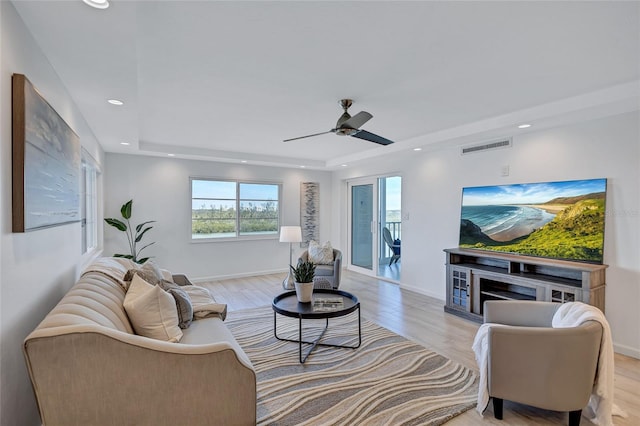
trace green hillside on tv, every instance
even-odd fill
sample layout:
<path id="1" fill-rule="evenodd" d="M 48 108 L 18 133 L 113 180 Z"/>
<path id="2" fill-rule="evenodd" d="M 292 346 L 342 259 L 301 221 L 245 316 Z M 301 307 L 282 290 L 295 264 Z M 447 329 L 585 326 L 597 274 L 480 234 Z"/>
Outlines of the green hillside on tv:
<path id="1" fill-rule="evenodd" d="M 542 257 L 581 261 L 592 263 L 602 263 L 603 257 L 605 217 L 606 179 L 591 179 L 585 180 L 463 188 L 459 247 L 488 250 Z"/>

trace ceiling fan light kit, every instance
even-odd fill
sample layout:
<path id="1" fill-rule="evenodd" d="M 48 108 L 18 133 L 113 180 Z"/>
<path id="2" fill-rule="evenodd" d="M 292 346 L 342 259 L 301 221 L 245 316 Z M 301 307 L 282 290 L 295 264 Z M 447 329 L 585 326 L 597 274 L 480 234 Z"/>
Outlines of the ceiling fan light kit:
<path id="1" fill-rule="evenodd" d="M 353 116 L 348 113 L 348 109 L 354 102 L 350 99 L 343 99 L 339 102 L 344 111 L 338 120 L 335 127 L 329 131 L 283 140 L 286 142 L 307 138 L 329 133 L 333 133 L 342 136 L 352 136 L 364 140 L 376 143 L 382 145 L 388 145 L 393 143 L 393 141 L 387 139 L 369 132 L 365 131 L 359 128 L 373 117 L 369 112 L 362 111 Z"/>

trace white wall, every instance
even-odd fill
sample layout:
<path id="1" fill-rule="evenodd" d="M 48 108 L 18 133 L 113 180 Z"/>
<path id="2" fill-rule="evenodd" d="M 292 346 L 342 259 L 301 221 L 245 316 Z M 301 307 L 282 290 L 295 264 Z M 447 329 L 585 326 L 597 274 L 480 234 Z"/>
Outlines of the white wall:
<path id="1" fill-rule="evenodd" d="M 78 134 L 84 148 L 88 150 L 98 162 L 102 161 L 103 153 L 95 138 L 56 74 L 23 24 L 21 19 L 10 2 L 1 0 L 0 5 L 0 124 L 0 177 L 1 199 L 0 217 L 2 230 L 0 246 L 0 293 L 1 311 L 0 318 L 1 391 L 0 424 L 5 425 L 40 425 L 38 413 L 22 355 L 22 342 L 75 281 L 79 269 L 88 256 L 81 256 L 81 229 L 78 223 L 20 234 L 11 233 L 11 210 L 12 206 L 11 181 L 11 74 L 16 73 L 25 74 L 44 97 Z"/>
<path id="2" fill-rule="evenodd" d="M 152 255 L 161 266 L 176 272 L 184 272 L 195 280 L 266 273 L 286 270 L 289 259 L 288 244 L 279 242 L 277 238 L 268 240 L 194 243 L 190 242 L 191 220 L 190 177 L 197 177 L 265 181 L 282 183 L 282 225 L 300 225 L 300 182 L 320 182 L 320 239 L 325 242 L 330 236 L 331 188 L 331 176 L 329 172 L 188 160 L 165 157 L 149 157 L 107 153 L 106 158 L 105 203 L 105 217 L 120 217 L 120 205 L 133 198 L 132 223 L 136 224 L 149 220 L 156 220 L 154 228 L 146 234 L 143 241 L 156 243 L 145 250 L 144 255 Z M 105 227 L 105 254 L 128 253 L 125 234 L 111 227 Z M 294 256 L 303 251 L 294 244 Z"/>
<path id="3" fill-rule="evenodd" d="M 535 131 L 513 136 L 513 148 L 460 156 L 459 146 L 400 154 L 335 173 L 333 183 L 335 209 L 333 239 L 343 238 L 342 243 L 346 248 L 346 201 L 345 180 L 355 177 L 401 171 L 403 177 L 402 212 L 410 214 L 410 220 L 403 221 L 402 282 L 403 287 L 445 300 L 445 273 L 443 248 L 457 247 L 459 226 L 461 194 L 462 187 L 501 184 L 569 180 L 606 177 L 608 182 L 604 261 L 610 266 L 607 270 L 606 315 L 612 327 L 616 351 L 640 358 L 640 153 L 639 116 L 636 112 L 581 123 L 545 131 Z M 502 178 L 501 171 L 503 165 L 510 165 L 510 175 Z"/>

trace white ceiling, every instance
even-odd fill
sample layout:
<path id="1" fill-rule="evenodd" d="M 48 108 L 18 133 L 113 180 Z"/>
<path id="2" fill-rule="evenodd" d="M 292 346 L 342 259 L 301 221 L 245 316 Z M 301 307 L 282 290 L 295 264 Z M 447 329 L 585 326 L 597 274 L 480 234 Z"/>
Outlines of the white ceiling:
<path id="1" fill-rule="evenodd" d="M 155 155 L 175 154 L 184 157 L 319 168 L 332 167 L 419 146 L 469 142 L 516 134 L 515 125 L 528 121 L 538 129 L 573 120 L 638 109 L 640 90 L 640 2 L 422 2 L 300 1 L 296 2 L 138 1 L 111 0 L 108 10 L 96 10 L 79 1 L 13 1 L 14 5 L 71 94 L 105 151 Z M 375 116 L 361 128 L 397 142 L 385 148 L 359 139 L 330 134 L 287 143 L 283 139 L 330 130 L 342 112 L 338 102 L 342 98 L 353 98 L 352 115 L 364 109 Z M 126 104 L 118 108 L 107 103 L 108 98 L 122 99 Z"/>

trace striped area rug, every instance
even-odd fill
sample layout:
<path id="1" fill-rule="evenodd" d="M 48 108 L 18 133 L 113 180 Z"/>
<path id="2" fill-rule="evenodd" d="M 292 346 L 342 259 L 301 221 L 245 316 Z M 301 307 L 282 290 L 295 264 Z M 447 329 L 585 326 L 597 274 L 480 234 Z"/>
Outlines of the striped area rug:
<path id="1" fill-rule="evenodd" d="M 258 425 L 438 425 L 475 406 L 477 393 L 477 378 L 474 372 L 454 362 L 369 321 L 362 319 L 362 346 L 357 349 L 317 347 L 304 364 L 299 364 L 297 343 L 279 341 L 273 335 L 273 310 L 269 307 L 229 312 L 226 323 L 251 360 L 257 373 L 258 404 L 257 409 Z M 329 329 L 321 341 L 349 345 L 357 345 L 357 312 L 347 316 L 329 320 Z M 280 337 L 297 338 L 299 320 L 278 316 L 278 333 Z M 305 321 L 303 338 L 312 340 L 324 325 L 324 321 Z"/>

